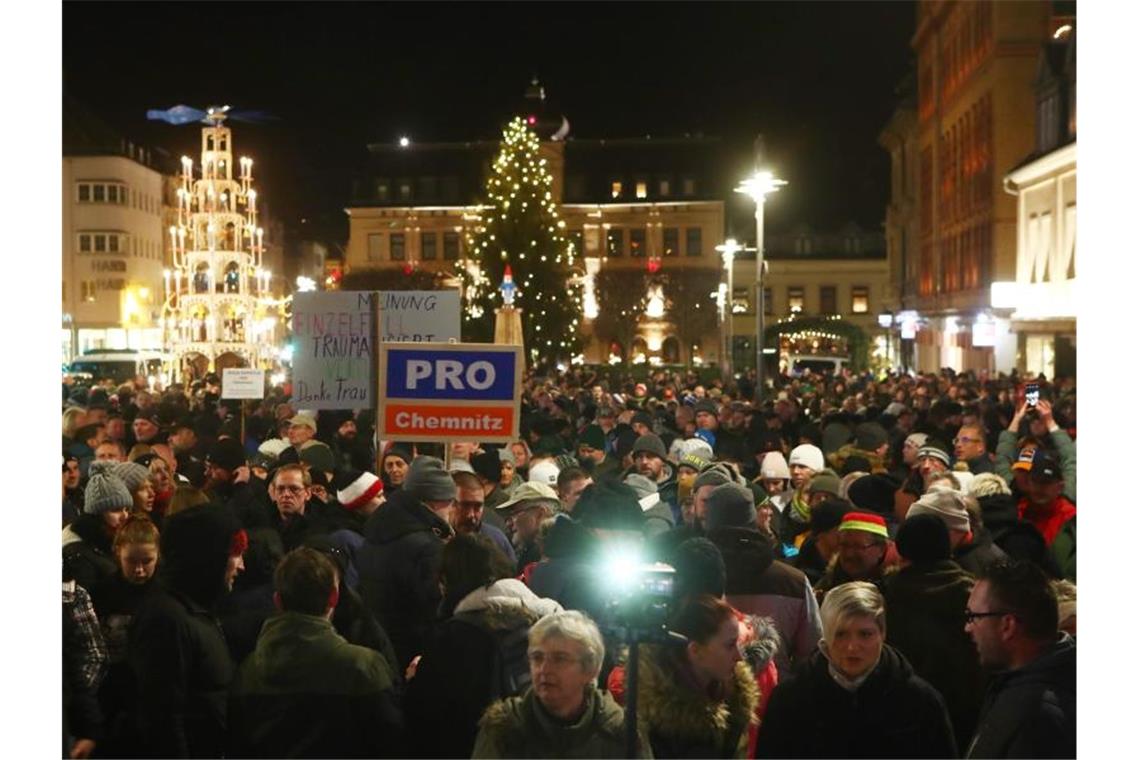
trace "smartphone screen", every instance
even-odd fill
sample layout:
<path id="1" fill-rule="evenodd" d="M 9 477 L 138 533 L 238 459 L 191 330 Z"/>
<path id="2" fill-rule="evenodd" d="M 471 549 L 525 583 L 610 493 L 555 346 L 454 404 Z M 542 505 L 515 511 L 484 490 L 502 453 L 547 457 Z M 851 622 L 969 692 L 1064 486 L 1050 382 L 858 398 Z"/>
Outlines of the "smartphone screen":
<path id="1" fill-rule="evenodd" d="M 1039 387 L 1037 383 L 1028 383 L 1025 387 L 1025 398 L 1028 405 L 1034 407 L 1037 405 L 1039 398 Z"/>

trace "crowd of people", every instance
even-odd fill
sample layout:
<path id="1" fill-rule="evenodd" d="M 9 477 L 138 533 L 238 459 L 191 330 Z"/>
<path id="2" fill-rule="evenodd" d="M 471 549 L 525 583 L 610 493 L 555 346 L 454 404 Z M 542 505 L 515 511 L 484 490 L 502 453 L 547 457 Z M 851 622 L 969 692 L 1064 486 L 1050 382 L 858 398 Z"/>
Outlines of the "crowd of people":
<path id="1" fill-rule="evenodd" d="M 566 372 L 530 370 L 520 391 L 521 435 L 512 443 L 377 441 L 374 410 L 304 410 L 279 385 L 258 402 L 223 401 L 217 375 L 156 391 L 145 382 L 64 384 L 62 421 L 63 751 L 67 757 L 1074 757 L 1076 752 L 1076 382 L 1033 377 L 1040 395 L 1025 399 L 1023 377 L 958 373 L 778 377 L 758 404 L 750 377 L 702 384 L 696 375 L 656 370 L 639 380 L 576 368 Z M 644 641 L 630 647 L 639 572 L 651 563 L 668 565 L 667 604 Z"/>

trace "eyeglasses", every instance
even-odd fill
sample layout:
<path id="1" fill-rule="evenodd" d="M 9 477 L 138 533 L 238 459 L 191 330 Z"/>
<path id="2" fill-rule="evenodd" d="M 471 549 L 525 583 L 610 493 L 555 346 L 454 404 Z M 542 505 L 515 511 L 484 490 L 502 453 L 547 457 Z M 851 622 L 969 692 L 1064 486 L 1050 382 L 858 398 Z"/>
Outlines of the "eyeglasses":
<path id="1" fill-rule="evenodd" d="M 956 444 L 961 444 L 974 443 L 981 442 L 982 439 L 976 438 L 962 437 L 958 437 L 952 442 Z"/>
<path id="2" fill-rule="evenodd" d="M 964 613 L 965 619 L 967 624 L 971 624 L 975 622 L 979 619 L 990 617 L 998 617 L 1014 613 L 1007 611 L 972 612 L 968 609 Z"/>
<path id="3" fill-rule="evenodd" d="M 301 493 L 305 490 L 305 486 L 289 485 L 276 485 L 275 487 L 276 491 L 296 494 Z"/>

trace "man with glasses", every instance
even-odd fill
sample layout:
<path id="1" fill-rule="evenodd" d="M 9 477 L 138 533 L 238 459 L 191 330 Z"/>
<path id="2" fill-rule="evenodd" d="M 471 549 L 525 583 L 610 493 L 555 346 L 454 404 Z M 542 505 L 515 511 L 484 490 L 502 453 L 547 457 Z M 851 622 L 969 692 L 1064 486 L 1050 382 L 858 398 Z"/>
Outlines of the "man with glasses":
<path id="1" fill-rule="evenodd" d="M 978 424 L 960 426 L 954 442 L 954 453 L 957 461 L 967 463 L 972 474 L 995 472 L 995 466 L 993 460 L 987 452 L 985 432 Z"/>
<path id="2" fill-rule="evenodd" d="M 815 590 L 818 599 L 822 601 L 822 596 L 833 587 L 853 581 L 866 581 L 881 587 L 884 571 L 898 564 L 899 558 L 894 543 L 890 540 L 885 520 L 882 516 L 867 512 L 852 511 L 843 516 L 838 529 L 839 533 L 837 550 L 838 560 L 834 562 L 816 585 Z"/>
<path id="3" fill-rule="evenodd" d="M 481 534 L 490 539 L 501 552 L 513 563 L 517 561 L 511 542 L 502 531 L 484 521 L 486 492 L 483 484 L 479 477 L 468 472 L 459 471 L 451 473 L 457 488 L 457 501 L 451 512 L 450 523 L 456 534 Z M 497 462 L 498 458 L 496 452 L 492 454 Z"/>
<path id="4" fill-rule="evenodd" d="M 318 532 L 318 523 L 322 516 L 316 512 L 325 505 L 312 498 L 310 474 L 299 464 L 286 464 L 277 469 L 269 486 L 269 494 L 274 506 L 269 515 L 271 523 L 280 535 L 286 552 L 298 547 L 310 533 Z"/>
<path id="5" fill-rule="evenodd" d="M 982 571 L 967 603 L 965 631 L 973 638 L 982 666 L 995 672 L 985 696 L 977 729 L 966 753 L 966 758 L 1071 758 L 1076 756 L 1076 643 L 1068 634 L 1059 632 L 1057 598 L 1048 577 L 1030 562 L 1000 561 Z"/>

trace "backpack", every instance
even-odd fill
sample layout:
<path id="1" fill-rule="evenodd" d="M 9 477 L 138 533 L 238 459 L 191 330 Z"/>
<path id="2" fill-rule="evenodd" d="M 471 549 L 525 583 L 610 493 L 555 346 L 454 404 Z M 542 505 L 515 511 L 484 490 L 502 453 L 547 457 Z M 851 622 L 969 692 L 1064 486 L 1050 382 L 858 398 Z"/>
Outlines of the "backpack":
<path id="1" fill-rule="evenodd" d="M 482 610 L 455 614 L 454 619 L 478 629 L 495 643 L 490 671 L 492 675 L 488 684 L 488 704 L 510 697 L 521 695 L 532 683 L 527 655 L 528 647 L 529 624 L 523 623 L 508 629 L 495 629 L 487 625 Z"/>

